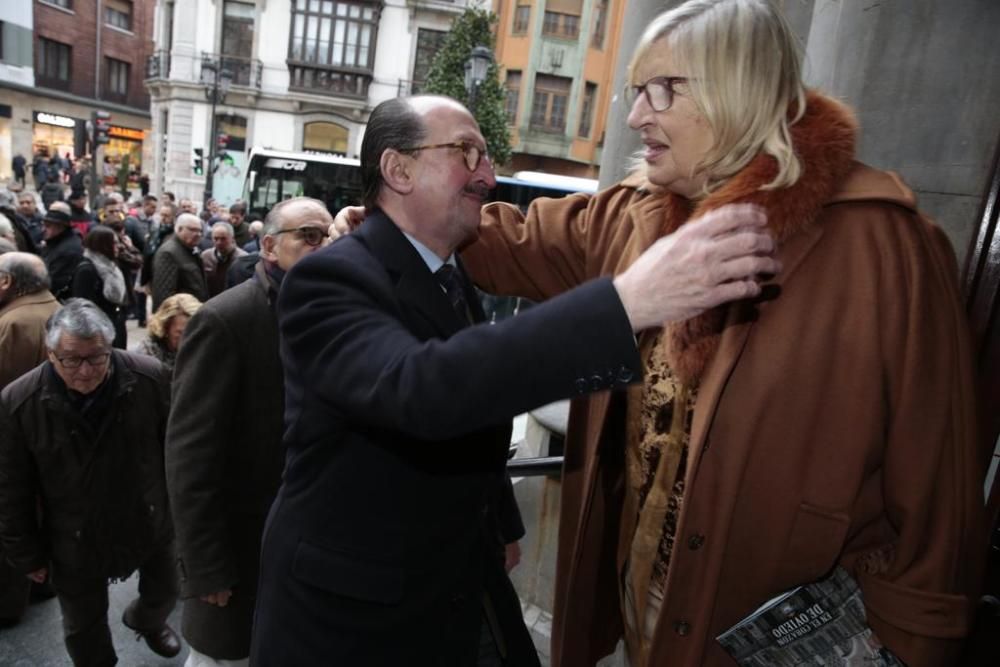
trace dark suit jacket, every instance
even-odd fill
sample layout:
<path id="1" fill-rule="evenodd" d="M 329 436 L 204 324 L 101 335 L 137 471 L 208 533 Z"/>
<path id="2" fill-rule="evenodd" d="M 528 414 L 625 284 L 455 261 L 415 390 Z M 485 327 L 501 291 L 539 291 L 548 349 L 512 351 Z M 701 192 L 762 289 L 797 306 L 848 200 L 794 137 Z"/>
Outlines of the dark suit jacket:
<path id="1" fill-rule="evenodd" d="M 624 310 L 609 279 L 596 280 L 506 322 L 465 328 L 436 280 L 413 247 L 386 215 L 376 212 L 354 233 L 300 261 L 286 277 L 278 303 L 286 391 L 285 442 L 288 451 L 283 482 L 265 529 L 251 661 L 257 667 L 330 664 L 396 667 L 411 664 L 457 667 L 474 664 L 480 630 L 482 591 L 500 570 L 482 521 L 490 489 L 505 466 L 511 417 L 542 404 L 584 391 L 621 387 L 639 376 L 640 360 Z M 476 301 L 469 286 L 467 302 Z"/>
<path id="2" fill-rule="evenodd" d="M 152 306 L 154 313 L 166 298 L 179 293 L 190 293 L 204 303 L 209 298 L 207 285 L 203 270 L 200 254 L 196 254 L 182 244 L 175 235 L 171 235 L 159 247 L 154 257 L 154 267 L 152 279 Z"/>
<path id="3" fill-rule="evenodd" d="M 278 350 L 278 329 L 272 303 L 273 295 L 261 264 L 257 276 L 205 303 L 188 324 L 175 366 L 172 406 L 167 432 L 166 473 L 177 537 L 177 548 L 184 603 L 182 630 L 185 639 L 198 651 L 217 659 L 242 659 L 249 654 L 251 625 L 257 583 L 261 537 L 267 512 L 279 488 L 284 461 L 282 441 L 283 377 Z M 201 601 L 199 596 L 230 588 L 234 593 L 225 609 Z"/>

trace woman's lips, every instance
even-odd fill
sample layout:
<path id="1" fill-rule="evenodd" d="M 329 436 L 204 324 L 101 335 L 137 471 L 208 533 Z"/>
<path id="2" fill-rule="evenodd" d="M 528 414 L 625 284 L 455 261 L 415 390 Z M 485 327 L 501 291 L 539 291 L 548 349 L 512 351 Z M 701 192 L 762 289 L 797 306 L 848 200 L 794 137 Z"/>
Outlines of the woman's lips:
<path id="1" fill-rule="evenodd" d="M 668 150 L 669 150 L 669 147 L 663 144 L 657 143 L 647 143 L 644 154 L 644 159 L 647 161 L 654 161 Z"/>

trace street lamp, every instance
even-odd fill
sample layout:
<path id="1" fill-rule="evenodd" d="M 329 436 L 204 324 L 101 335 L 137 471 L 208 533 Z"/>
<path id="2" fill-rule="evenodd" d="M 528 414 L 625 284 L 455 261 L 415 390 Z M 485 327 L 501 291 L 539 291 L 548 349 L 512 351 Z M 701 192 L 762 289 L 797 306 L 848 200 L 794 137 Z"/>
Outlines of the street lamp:
<path id="1" fill-rule="evenodd" d="M 206 86 L 206 98 L 211 101 L 211 132 L 209 144 L 209 158 L 207 168 L 205 169 L 206 183 L 204 190 L 204 201 L 206 204 L 212 196 L 213 182 L 215 167 L 217 132 L 216 105 L 223 101 L 232 83 L 233 77 L 231 71 L 225 68 L 221 62 L 208 56 L 203 56 L 201 72 L 201 83 Z"/>
<path id="2" fill-rule="evenodd" d="M 464 84 L 469 97 L 469 106 L 474 115 L 480 86 L 485 81 L 490 67 L 494 61 L 493 54 L 489 48 L 481 45 L 473 48 L 465 64 Z"/>

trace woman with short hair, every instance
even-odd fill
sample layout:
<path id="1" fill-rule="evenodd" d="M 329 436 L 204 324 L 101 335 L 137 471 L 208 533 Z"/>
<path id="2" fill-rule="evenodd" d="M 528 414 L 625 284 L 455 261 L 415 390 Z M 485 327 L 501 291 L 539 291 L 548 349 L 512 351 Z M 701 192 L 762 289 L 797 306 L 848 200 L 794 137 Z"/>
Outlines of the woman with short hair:
<path id="1" fill-rule="evenodd" d="M 83 241 L 83 258 L 78 265 L 74 274 L 72 286 L 72 296 L 90 300 L 100 308 L 112 322 L 115 328 L 114 348 L 125 349 L 127 340 L 126 321 L 126 306 L 129 301 L 128 288 L 123 274 L 117 263 L 119 249 L 115 233 L 110 227 L 99 225 L 90 231 Z"/>
<path id="2" fill-rule="evenodd" d="M 149 320 L 147 336 L 134 347 L 131 351 L 155 357 L 172 371 L 183 334 L 189 320 L 201 306 L 202 302 L 190 294 L 180 293 L 167 298 Z"/>

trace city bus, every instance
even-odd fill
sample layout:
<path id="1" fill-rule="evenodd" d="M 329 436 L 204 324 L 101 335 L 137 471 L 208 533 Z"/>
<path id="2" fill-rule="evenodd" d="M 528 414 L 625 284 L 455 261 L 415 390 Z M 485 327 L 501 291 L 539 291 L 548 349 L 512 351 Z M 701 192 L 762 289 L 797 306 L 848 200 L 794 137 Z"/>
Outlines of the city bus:
<path id="1" fill-rule="evenodd" d="M 249 152 L 243 196 L 251 215 L 263 217 L 277 201 L 297 196 L 310 196 L 325 202 L 332 214 L 349 205 L 360 205 L 363 195 L 360 171 L 360 162 L 356 159 L 326 154 L 282 151 L 254 147 Z M 490 201 L 502 201 L 516 204 L 524 211 L 536 197 L 560 197 L 577 192 L 594 193 L 597 189 L 597 180 L 570 177 L 543 173 L 522 171 L 510 176 L 497 176 L 497 188 L 491 192 Z"/>

